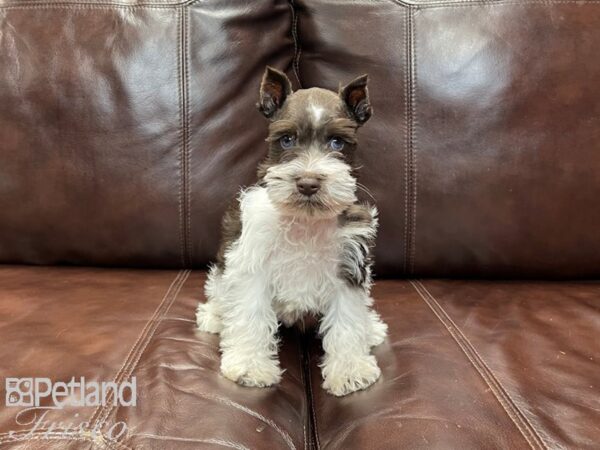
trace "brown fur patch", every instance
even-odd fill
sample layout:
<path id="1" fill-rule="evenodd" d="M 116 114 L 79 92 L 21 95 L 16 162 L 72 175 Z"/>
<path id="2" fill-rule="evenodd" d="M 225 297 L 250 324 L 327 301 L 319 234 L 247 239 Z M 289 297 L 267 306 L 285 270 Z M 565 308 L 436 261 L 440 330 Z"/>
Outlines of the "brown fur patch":
<path id="1" fill-rule="evenodd" d="M 357 204 L 352 205 L 347 209 L 344 212 L 340 217 L 340 226 L 364 225 L 368 225 L 372 223 L 373 219 L 370 206 L 366 204 L 357 203 Z"/>
<path id="2" fill-rule="evenodd" d="M 328 139 L 337 136 L 341 137 L 346 142 L 351 145 L 356 145 L 357 141 L 356 139 L 357 125 L 353 120 L 346 118 L 336 118 L 330 120 L 324 124 L 323 133 L 324 137 Z"/>
<path id="3" fill-rule="evenodd" d="M 357 235 L 353 240 L 358 246 L 348 244 L 344 246 L 343 253 L 344 257 L 340 265 L 339 274 L 350 286 L 357 287 L 363 286 L 368 281 L 370 271 L 373 261 L 372 254 L 372 250 L 375 244 L 374 240 L 366 236 Z M 357 203 L 349 207 L 339 218 L 340 227 L 364 226 L 368 226 L 372 225 L 374 219 L 369 205 Z"/>
<path id="4" fill-rule="evenodd" d="M 316 146 L 327 152 L 332 152 L 327 146 L 330 139 L 334 137 L 341 137 L 347 143 L 342 151 L 334 154 L 344 159 L 354 168 L 355 164 L 356 133 L 359 125 L 349 114 L 345 105 L 340 96 L 331 91 L 318 88 L 299 90 L 289 95 L 281 108 L 275 113 L 269 126 L 269 135 L 266 140 L 269 145 L 268 155 L 258 168 L 258 180 L 263 179 L 269 167 L 292 159 L 297 156 L 299 152 L 311 146 Z M 285 135 L 295 136 L 296 141 L 295 147 L 288 149 L 283 149 L 278 141 Z M 322 118 L 316 125 L 310 111 L 311 106 L 318 106 L 322 111 Z"/>
<path id="5" fill-rule="evenodd" d="M 239 199 L 237 198 L 230 204 L 223 217 L 221 226 L 222 228 L 221 240 L 217 256 L 217 266 L 223 271 L 225 267 L 225 253 L 238 238 L 240 237 L 242 229 L 241 215 Z"/>
<path id="6" fill-rule="evenodd" d="M 270 123 L 269 128 L 269 135 L 266 142 L 273 142 L 277 141 L 282 137 L 286 135 L 290 135 L 294 136 L 297 135 L 298 131 L 296 123 L 293 121 L 285 119 L 281 119 Z"/>

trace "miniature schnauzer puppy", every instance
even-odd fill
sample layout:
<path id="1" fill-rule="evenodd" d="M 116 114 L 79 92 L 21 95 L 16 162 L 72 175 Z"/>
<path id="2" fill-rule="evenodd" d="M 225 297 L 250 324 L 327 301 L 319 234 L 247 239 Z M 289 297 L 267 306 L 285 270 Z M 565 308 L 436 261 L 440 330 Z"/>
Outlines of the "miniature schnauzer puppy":
<path id="1" fill-rule="evenodd" d="M 368 387 L 380 377 L 380 370 L 370 349 L 384 340 L 388 328 L 371 308 L 371 252 L 377 228 L 377 209 L 357 201 L 356 193 L 358 184 L 355 175 L 356 131 L 371 115 L 366 75 L 357 78 L 336 92 L 318 88 L 303 89 L 293 92 L 289 79 L 280 71 L 267 67 L 261 83 L 259 109 L 269 120 L 268 155 L 258 169 L 258 184 L 243 190 L 223 219 L 223 235 L 217 264 L 211 267 L 205 288 L 208 301 L 197 308 L 197 323 L 200 330 L 220 334 L 221 371 L 224 376 L 242 385 L 264 387 L 280 382 L 282 371 L 277 357 L 278 343 L 277 333 L 279 321 L 289 327 L 307 315 L 320 317 L 319 331 L 325 354 L 321 364 L 324 388 L 333 395 L 340 396 Z"/>

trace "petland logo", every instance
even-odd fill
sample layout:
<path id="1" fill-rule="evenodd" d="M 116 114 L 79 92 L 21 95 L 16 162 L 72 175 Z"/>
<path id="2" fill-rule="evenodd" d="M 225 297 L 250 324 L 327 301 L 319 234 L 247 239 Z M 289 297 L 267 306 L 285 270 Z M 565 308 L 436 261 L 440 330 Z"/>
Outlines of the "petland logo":
<path id="1" fill-rule="evenodd" d="M 130 381 L 118 383 L 112 382 L 87 381 L 81 376 L 77 382 L 73 376 L 69 382 L 54 382 L 48 378 L 6 378 L 5 382 L 6 398 L 6 407 L 19 407 L 53 409 L 62 409 L 68 406 L 93 406 L 108 405 L 128 407 L 136 405 L 137 400 L 136 377 L 132 377 Z"/>

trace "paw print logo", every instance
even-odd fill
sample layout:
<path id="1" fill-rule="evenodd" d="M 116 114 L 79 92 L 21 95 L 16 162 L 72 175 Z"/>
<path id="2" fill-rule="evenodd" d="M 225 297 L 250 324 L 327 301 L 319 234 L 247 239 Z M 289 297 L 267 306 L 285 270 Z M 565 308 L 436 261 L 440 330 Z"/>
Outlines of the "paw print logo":
<path id="1" fill-rule="evenodd" d="M 34 406 L 34 394 L 33 396 L 34 384 L 32 378 L 6 378 L 5 382 L 6 398 L 6 406 L 21 406 L 30 407 Z"/>

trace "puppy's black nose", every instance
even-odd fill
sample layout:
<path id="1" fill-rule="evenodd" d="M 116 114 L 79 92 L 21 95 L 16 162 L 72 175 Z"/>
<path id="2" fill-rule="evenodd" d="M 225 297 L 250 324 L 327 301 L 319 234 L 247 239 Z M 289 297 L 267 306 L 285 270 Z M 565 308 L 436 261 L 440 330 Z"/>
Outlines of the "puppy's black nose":
<path id="1" fill-rule="evenodd" d="M 320 188 L 320 183 L 319 179 L 306 177 L 304 178 L 300 178 L 296 183 L 298 191 L 303 195 L 310 196 L 316 193 Z"/>

